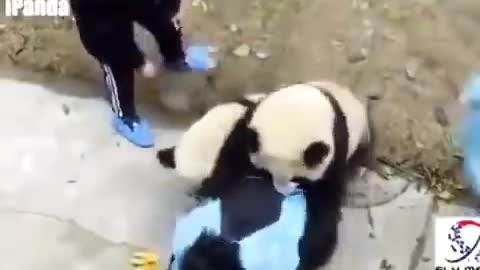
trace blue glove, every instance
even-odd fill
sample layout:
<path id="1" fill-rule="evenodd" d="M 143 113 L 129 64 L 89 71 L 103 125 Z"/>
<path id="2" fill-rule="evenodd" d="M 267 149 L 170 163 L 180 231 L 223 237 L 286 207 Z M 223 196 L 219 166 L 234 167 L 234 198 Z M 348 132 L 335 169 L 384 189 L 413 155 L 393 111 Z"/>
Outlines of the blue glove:
<path id="1" fill-rule="evenodd" d="M 472 190 L 475 194 L 480 196 L 480 73 L 475 73 L 467 84 L 465 88 L 467 111 L 465 117 L 464 130 L 464 169 L 466 178 L 471 184 Z"/>
<path id="2" fill-rule="evenodd" d="M 210 47 L 208 46 L 191 46 L 187 48 L 186 53 L 186 61 L 192 70 L 201 71 L 205 71 L 216 67 L 216 63 L 214 59 L 210 57 L 209 53 Z"/>

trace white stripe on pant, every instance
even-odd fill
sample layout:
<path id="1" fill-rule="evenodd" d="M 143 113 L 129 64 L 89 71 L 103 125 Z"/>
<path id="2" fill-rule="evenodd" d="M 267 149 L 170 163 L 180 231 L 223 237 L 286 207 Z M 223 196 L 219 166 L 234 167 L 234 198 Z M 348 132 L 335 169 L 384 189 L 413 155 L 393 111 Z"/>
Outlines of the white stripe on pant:
<path id="1" fill-rule="evenodd" d="M 105 73 L 105 81 L 107 85 L 107 87 L 110 92 L 111 101 L 114 112 L 118 117 L 122 117 L 123 116 L 123 112 L 121 108 L 118 93 L 118 89 L 115 78 L 111 69 L 108 65 L 104 64 L 103 63 L 102 67 Z"/>

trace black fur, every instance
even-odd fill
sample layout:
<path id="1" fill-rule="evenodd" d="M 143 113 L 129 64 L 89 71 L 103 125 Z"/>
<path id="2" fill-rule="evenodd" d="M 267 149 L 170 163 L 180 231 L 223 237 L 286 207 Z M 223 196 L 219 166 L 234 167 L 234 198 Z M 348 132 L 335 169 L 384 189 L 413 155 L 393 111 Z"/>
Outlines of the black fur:
<path id="1" fill-rule="evenodd" d="M 305 164 L 307 168 L 313 168 L 320 164 L 328 154 L 330 150 L 329 146 L 322 142 L 315 142 L 310 145 L 307 148 L 304 152 L 303 156 L 304 164 Z"/>
<path id="2" fill-rule="evenodd" d="M 243 118 L 238 121 L 224 143 L 221 149 L 214 169 L 211 176 L 203 181 L 201 186 L 197 192 L 197 196 L 207 198 L 218 198 L 224 193 L 234 186 L 248 175 L 260 175 L 264 176 L 266 172 L 255 168 L 250 159 L 248 148 L 248 139 L 245 135 L 248 129 L 247 124 L 256 106 L 254 103 L 243 103 L 248 105 L 247 110 Z"/>
<path id="3" fill-rule="evenodd" d="M 347 165 L 348 180 L 355 180 L 359 176 L 359 169 L 362 167 L 371 171 L 378 171 L 378 165 L 375 154 L 375 150 L 376 140 L 374 124 L 371 113 L 373 100 L 369 98 L 367 105 L 367 117 L 369 132 L 369 136 L 368 141 L 361 143 L 349 159 Z"/>
<path id="4" fill-rule="evenodd" d="M 257 153 L 259 150 L 260 145 L 258 135 L 258 131 L 257 133 L 254 129 L 247 127 L 246 133 L 245 135 L 247 139 L 249 153 Z"/>
<path id="5" fill-rule="evenodd" d="M 172 147 L 168 148 L 162 149 L 157 152 L 157 158 L 162 166 L 172 169 L 176 168 L 175 157 L 175 147 Z"/>
<path id="6" fill-rule="evenodd" d="M 191 247 L 187 250 L 179 264 L 179 269 L 184 270 L 245 270 L 240 261 L 239 256 L 239 247 L 238 243 L 232 242 L 208 232 L 204 231 L 195 241 Z"/>
<path id="7" fill-rule="evenodd" d="M 284 196 L 276 191 L 271 180 L 265 181 L 262 179 L 247 177 L 241 181 L 227 193 L 223 195 L 220 205 L 221 217 L 221 230 L 220 235 L 225 238 L 234 241 L 239 241 L 248 236 L 278 221 L 281 215 L 282 204 Z"/>

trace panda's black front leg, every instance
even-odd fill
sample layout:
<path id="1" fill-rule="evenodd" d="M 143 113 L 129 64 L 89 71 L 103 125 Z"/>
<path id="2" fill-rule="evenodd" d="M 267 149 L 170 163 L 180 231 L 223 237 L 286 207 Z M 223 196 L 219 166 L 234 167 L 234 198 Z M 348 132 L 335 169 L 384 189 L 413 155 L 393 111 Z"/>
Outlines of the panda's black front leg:
<path id="1" fill-rule="evenodd" d="M 341 175 L 337 175 L 328 179 L 323 179 L 314 184 L 306 186 L 305 194 L 306 198 L 306 210 L 307 214 L 304 233 L 298 243 L 299 263 L 297 270 L 315 270 L 328 264 L 337 247 L 338 231 L 338 225 L 341 219 L 341 207 L 344 196 L 345 184 L 343 177 Z"/>
<path id="2" fill-rule="evenodd" d="M 305 231 L 303 237 L 300 239 L 298 244 L 300 261 L 297 270 L 315 270 L 328 264 L 337 247 L 338 225 L 339 214 L 335 214 L 332 212 L 331 214 L 325 213 L 326 215 L 322 221 L 307 221 Z"/>

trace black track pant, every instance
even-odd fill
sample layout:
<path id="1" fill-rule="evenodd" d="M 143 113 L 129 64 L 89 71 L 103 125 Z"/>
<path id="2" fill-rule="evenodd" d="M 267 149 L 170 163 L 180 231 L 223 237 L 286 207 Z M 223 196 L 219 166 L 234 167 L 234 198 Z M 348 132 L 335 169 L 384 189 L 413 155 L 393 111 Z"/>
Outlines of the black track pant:
<path id="1" fill-rule="evenodd" d="M 178 11 L 179 5 L 179 0 L 154 1 L 156 0 L 126 1 L 132 4 L 110 4 L 101 6 L 93 4 L 86 5 L 87 0 L 72 0 L 71 5 L 76 21 L 80 39 L 87 52 L 98 60 L 102 68 L 106 86 L 114 112 L 120 117 L 136 117 L 134 101 L 134 81 L 135 69 L 141 67 L 145 62 L 144 56 L 135 43 L 134 39 L 133 22 L 137 22 L 146 28 L 155 38 L 165 62 L 176 61 L 185 58 L 182 42 L 181 29 L 171 20 Z M 120 0 L 118 3 L 124 2 Z"/>

